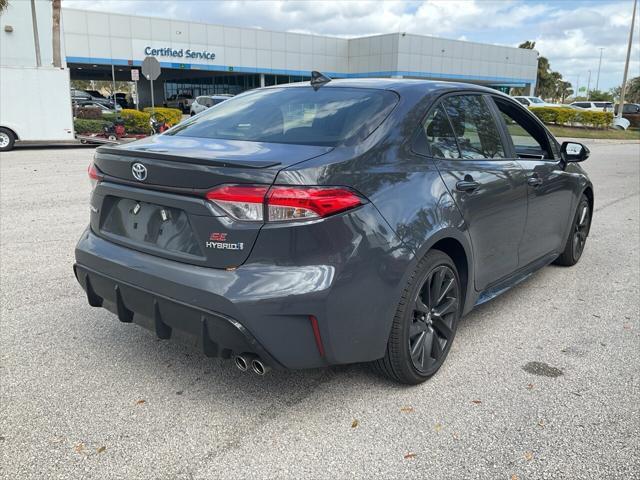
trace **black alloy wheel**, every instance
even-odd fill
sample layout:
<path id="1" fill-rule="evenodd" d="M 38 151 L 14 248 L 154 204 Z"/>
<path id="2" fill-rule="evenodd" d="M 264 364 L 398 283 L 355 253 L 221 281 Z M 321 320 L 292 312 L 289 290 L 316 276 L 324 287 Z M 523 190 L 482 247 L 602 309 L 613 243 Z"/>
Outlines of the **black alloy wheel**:
<path id="1" fill-rule="evenodd" d="M 566 266 L 571 266 L 576 264 L 580 259 L 584 251 L 591 224 L 591 205 L 586 195 L 583 195 L 578 205 L 564 249 L 560 256 L 556 259 L 554 263 Z"/>
<path id="2" fill-rule="evenodd" d="M 443 356 L 454 336 L 454 326 L 459 306 L 459 288 L 456 276 L 452 269 L 444 264 L 430 271 L 422 287 L 417 293 L 414 300 L 413 317 L 409 332 L 408 345 L 413 365 L 419 373 L 429 374 L 433 367 L 440 364 Z"/>
<path id="3" fill-rule="evenodd" d="M 436 373 L 444 362 L 451 347 L 462 310 L 464 295 L 456 265 L 448 255 L 438 250 L 430 250 L 419 262 L 404 289 L 393 320 L 385 356 L 373 363 L 374 369 L 393 380 L 408 384 L 420 384 Z"/>
<path id="4" fill-rule="evenodd" d="M 573 254 L 576 261 L 580 258 L 584 249 L 589 230 L 590 220 L 590 213 L 589 204 L 585 202 L 581 202 L 576 221 L 574 225 L 573 234 Z"/>

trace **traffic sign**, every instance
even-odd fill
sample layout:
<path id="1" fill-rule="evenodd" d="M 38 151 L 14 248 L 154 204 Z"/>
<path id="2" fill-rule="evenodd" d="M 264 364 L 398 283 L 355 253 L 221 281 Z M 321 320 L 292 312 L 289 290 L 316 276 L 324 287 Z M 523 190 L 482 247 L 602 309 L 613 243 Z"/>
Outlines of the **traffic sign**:
<path id="1" fill-rule="evenodd" d="M 139 70 L 135 69 L 132 69 L 131 72 L 131 80 L 134 81 L 139 81 Z"/>
<path id="2" fill-rule="evenodd" d="M 147 56 L 144 60 L 142 64 L 142 72 L 146 79 L 151 81 L 156 80 L 159 76 L 161 72 L 161 68 L 158 60 L 154 57 Z"/>

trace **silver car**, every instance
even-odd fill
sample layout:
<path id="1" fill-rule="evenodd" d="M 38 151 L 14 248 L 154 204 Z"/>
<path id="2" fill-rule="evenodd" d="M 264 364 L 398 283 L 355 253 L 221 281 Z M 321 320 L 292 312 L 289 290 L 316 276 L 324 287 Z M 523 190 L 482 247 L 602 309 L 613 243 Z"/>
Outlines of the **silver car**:
<path id="1" fill-rule="evenodd" d="M 191 105 L 190 110 L 190 115 L 193 116 L 199 113 L 232 97 L 232 95 L 226 94 L 222 94 L 218 95 L 211 95 L 199 96 L 195 99 Z"/>

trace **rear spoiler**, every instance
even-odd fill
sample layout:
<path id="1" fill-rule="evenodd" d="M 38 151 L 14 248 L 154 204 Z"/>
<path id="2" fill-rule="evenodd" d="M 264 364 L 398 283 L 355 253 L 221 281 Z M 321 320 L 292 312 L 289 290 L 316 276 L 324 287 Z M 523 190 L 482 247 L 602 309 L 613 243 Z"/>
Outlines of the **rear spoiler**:
<path id="1" fill-rule="evenodd" d="M 109 146 L 102 146 L 95 149 L 98 155 L 106 154 L 118 156 L 141 158 L 147 158 L 211 166 L 230 167 L 256 169 L 266 168 L 280 165 L 281 162 L 273 161 L 257 161 L 235 160 L 207 157 L 197 157 L 178 155 L 167 153 L 161 150 L 131 150 Z"/>

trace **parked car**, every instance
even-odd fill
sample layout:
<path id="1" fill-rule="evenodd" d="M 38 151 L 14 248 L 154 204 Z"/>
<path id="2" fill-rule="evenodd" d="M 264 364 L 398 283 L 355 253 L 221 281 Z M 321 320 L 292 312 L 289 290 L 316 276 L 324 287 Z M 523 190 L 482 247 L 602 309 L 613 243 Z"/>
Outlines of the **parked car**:
<path id="1" fill-rule="evenodd" d="M 96 93 L 101 96 L 93 96 L 90 92 L 72 88 L 71 91 L 71 97 L 72 103 L 76 103 L 78 101 L 90 101 L 101 104 L 109 108 L 114 108 L 114 102 L 105 98 L 100 94 L 96 91 L 91 91 Z"/>
<path id="2" fill-rule="evenodd" d="M 116 104 L 114 109 L 112 104 L 106 104 L 98 102 L 95 100 L 77 100 L 73 102 L 73 107 L 91 107 L 100 108 L 103 115 L 111 114 L 122 111 L 122 108 L 120 105 Z"/>
<path id="3" fill-rule="evenodd" d="M 584 101 L 580 101 L 578 102 L 574 102 L 570 104 L 570 106 L 577 107 L 583 109 L 583 110 L 611 112 L 613 111 L 613 102 L 597 101 L 593 102 L 589 101 L 590 102 Z"/>
<path id="4" fill-rule="evenodd" d="M 191 105 L 190 110 L 190 115 L 193 116 L 199 113 L 232 97 L 232 95 L 228 95 L 222 94 L 223 95 L 202 96 L 196 97 L 196 98 Z"/>
<path id="5" fill-rule="evenodd" d="M 87 93 L 93 98 L 96 99 L 101 99 L 106 100 L 107 98 L 98 91 L 96 90 L 83 90 Z"/>
<path id="6" fill-rule="evenodd" d="M 103 104 L 96 102 L 92 100 L 82 100 L 74 102 L 74 117 L 76 114 L 76 107 L 85 107 L 96 108 L 100 109 L 102 115 L 111 115 L 116 113 L 116 110 L 108 107 Z M 120 109 L 121 111 L 121 106 Z"/>
<path id="7" fill-rule="evenodd" d="M 640 128 L 640 104 L 629 103 L 625 103 L 623 107 L 622 117 L 626 119 L 630 122 L 630 126 L 634 128 Z M 616 104 L 614 112 L 616 116 L 619 110 L 619 104 Z"/>
<path id="8" fill-rule="evenodd" d="M 181 94 L 176 94 L 172 95 L 165 100 L 164 106 L 170 108 L 175 108 L 180 109 L 183 113 L 187 113 L 190 107 L 193 102 L 193 96 L 190 94 L 183 93 Z"/>
<path id="9" fill-rule="evenodd" d="M 125 109 L 130 107 L 129 103 L 127 99 L 127 94 L 125 93 L 117 92 L 115 95 L 115 100 L 116 102 L 120 107 Z M 113 101 L 113 96 L 109 96 L 109 100 Z"/>
<path id="10" fill-rule="evenodd" d="M 565 106 L 559 104 L 549 103 L 545 101 L 539 97 L 531 96 L 514 96 L 513 98 L 520 103 L 525 106 L 530 107 L 560 107 Z"/>
<path id="11" fill-rule="evenodd" d="M 85 100 L 89 101 L 93 99 L 93 97 L 88 93 L 82 90 L 80 90 L 72 88 L 70 91 L 71 93 L 71 97 L 72 101 Z"/>
<path id="12" fill-rule="evenodd" d="M 395 381 L 416 385 L 435 373 L 448 355 L 461 316 L 512 287 L 549 263 L 571 266 L 578 262 L 585 248 L 594 204 L 592 183 L 578 163 L 590 156 L 588 148 L 576 142 L 559 143 L 537 118 L 514 99 L 492 89 L 470 84 L 391 79 L 346 79 L 311 85 L 304 83 L 261 88 L 233 98 L 158 135 L 123 145 L 98 148 L 88 172 L 92 183 L 90 225 L 76 244 L 74 272 L 91 306 L 111 309 L 123 323 L 135 322 L 150 328 L 161 338 L 170 338 L 174 330 L 195 334 L 206 356 L 233 357 L 238 368 L 265 374 L 270 367 L 294 369 L 372 361 L 377 370 Z"/>

